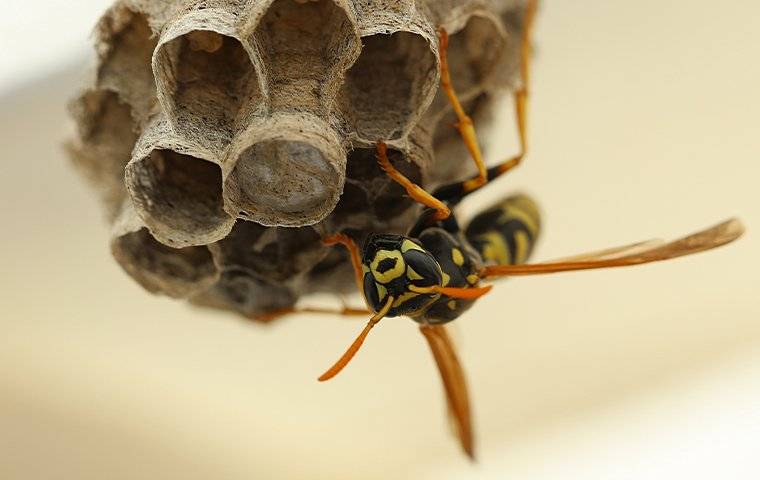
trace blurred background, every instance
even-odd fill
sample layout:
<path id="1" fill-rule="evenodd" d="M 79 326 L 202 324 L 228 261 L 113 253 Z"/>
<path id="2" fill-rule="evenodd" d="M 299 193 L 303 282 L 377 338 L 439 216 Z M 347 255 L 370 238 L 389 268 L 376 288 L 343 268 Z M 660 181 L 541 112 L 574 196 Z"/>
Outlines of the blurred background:
<path id="1" fill-rule="evenodd" d="M 453 327 L 469 380 L 478 436 L 479 462 L 470 465 L 449 433 L 441 387 L 432 359 L 413 322 L 402 319 L 386 319 L 345 374 L 324 385 L 314 381 L 355 335 L 362 321 L 328 317 L 295 316 L 268 326 L 249 324 L 231 315 L 200 310 L 143 292 L 109 257 L 106 226 L 94 197 L 67 162 L 60 145 L 72 128 L 63 106 L 79 85 L 89 54 L 88 33 L 108 0 L 15 2 L 3 0 L 0 21 L 0 199 L 2 230 L 0 294 L 0 479 L 199 478 L 252 479 L 386 479 L 714 478 L 755 479 L 760 475 L 760 269 L 755 229 L 759 227 L 760 129 L 759 3 L 747 1 L 544 1 L 536 24 L 530 131 L 532 151 L 523 167 L 462 207 L 465 217 L 503 193 L 518 189 L 532 193 L 543 207 L 546 228 L 535 258 L 545 259 L 651 237 L 673 238 L 735 215 L 744 219 L 749 232 L 736 244 L 694 257 L 626 270 L 570 273 L 504 281 Z M 488 153 L 492 161 L 516 151 L 510 102 L 506 101 Z"/>

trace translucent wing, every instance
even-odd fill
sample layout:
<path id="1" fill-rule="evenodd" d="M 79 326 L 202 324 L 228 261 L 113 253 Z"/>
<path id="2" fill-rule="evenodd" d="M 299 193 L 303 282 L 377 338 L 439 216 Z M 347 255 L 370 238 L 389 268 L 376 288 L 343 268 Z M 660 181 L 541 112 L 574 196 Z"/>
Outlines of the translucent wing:
<path id="1" fill-rule="evenodd" d="M 542 274 L 569 271 L 630 266 L 676 258 L 715 248 L 733 241 L 740 237 L 744 231 L 742 223 L 737 219 L 730 219 L 712 227 L 665 244 L 644 242 L 571 257 L 569 260 L 532 264 L 516 265 L 502 265 L 485 267 L 480 273 L 482 278 L 493 277 Z"/>
<path id="2" fill-rule="evenodd" d="M 456 432 L 463 450 L 472 460 L 474 457 L 474 445 L 471 416 L 468 392 L 464 374 L 452 343 L 443 325 L 422 325 L 419 330 L 425 337 L 431 349 L 441 376 L 446 394 L 449 410 L 454 420 Z"/>
<path id="3" fill-rule="evenodd" d="M 666 243 L 660 239 L 652 239 L 646 241 L 638 242 L 622 246 L 604 249 L 552 260 L 544 263 L 560 263 L 607 259 L 619 258 L 624 256 L 642 252 Z"/>

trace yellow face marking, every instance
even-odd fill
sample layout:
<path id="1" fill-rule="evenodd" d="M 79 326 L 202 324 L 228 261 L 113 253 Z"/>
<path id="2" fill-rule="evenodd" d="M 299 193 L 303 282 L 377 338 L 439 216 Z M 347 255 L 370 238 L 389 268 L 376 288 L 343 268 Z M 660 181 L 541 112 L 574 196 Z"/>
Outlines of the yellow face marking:
<path id="1" fill-rule="evenodd" d="M 458 266 L 462 266 L 464 263 L 464 257 L 461 251 L 457 248 L 453 248 L 452 251 L 452 259 L 454 263 Z"/>
<path id="2" fill-rule="evenodd" d="M 424 252 L 425 250 L 414 242 L 408 239 L 406 239 L 402 241 L 401 250 L 402 252 L 406 252 L 410 250 L 416 250 Z"/>
<path id="3" fill-rule="evenodd" d="M 508 246 L 505 239 L 499 234 L 495 232 L 490 232 L 478 237 L 478 239 L 484 241 L 485 245 L 483 249 L 483 256 L 485 260 L 494 262 L 499 265 L 506 265 L 510 264 L 510 254 Z"/>
<path id="4" fill-rule="evenodd" d="M 369 267 L 364 264 L 362 264 L 362 273 L 365 274 L 370 272 L 370 271 Z"/>
<path id="5" fill-rule="evenodd" d="M 385 297 L 387 295 L 387 291 L 386 287 L 376 282 L 375 283 L 378 295 L 378 299 L 382 301 Z"/>
<path id="6" fill-rule="evenodd" d="M 442 286 L 447 286 L 450 280 L 450 276 L 444 272 L 440 272 L 442 273 Z"/>
<path id="7" fill-rule="evenodd" d="M 379 282 L 384 283 L 388 283 L 404 274 L 406 267 L 401 252 L 396 250 L 378 250 L 370 266 L 370 268 L 375 279 Z M 390 269 L 384 272 L 379 272 L 378 267 L 381 262 L 387 259 L 395 259 L 395 265 Z"/>
<path id="8" fill-rule="evenodd" d="M 407 277 L 411 280 L 420 280 L 424 278 L 416 272 L 411 266 L 407 266 Z"/>
<path id="9" fill-rule="evenodd" d="M 417 296 L 418 296 L 418 294 L 414 292 L 410 291 L 406 292 L 400 296 L 393 302 L 392 307 L 396 308 L 397 307 L 409 300 Z"/>
<path id="10" fill-rule="evenodd" d="M 456 301 L 454 300 L 449 300 L 451 301 L 447 302 L 447 307 L 451 310 L 455 310 L 456 308 Z"/>
<path id="11" fill-rule="evenodd" d="M 467 280 L 469 284 L 473 285 L 477 284 L 480 278 L 479 276 L 475 274 L 471 274 L 466 277 L 466 281 Z"/>
<path id="12" fill-rule="evenodd" d="M 515 263 L 524 263 L 527 259 L 528 252 L 529 248 L 529 239 L 527 235 L 524 231 L 517 231 L 514 238 L 516 247 L 515 252 Z"/>

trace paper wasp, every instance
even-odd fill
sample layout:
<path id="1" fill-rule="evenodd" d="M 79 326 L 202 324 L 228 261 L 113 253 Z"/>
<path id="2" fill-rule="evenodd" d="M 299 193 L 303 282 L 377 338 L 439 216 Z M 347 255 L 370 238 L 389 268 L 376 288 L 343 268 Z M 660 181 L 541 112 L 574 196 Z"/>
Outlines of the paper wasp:
<path id="1" fill-rule="evenodd" d="M 341 244 L 349 250 L 357 287 L 366 301 L 368 310 L 348 309 L 335 313 L 372 315 L 369 322 L 343 355 L 318 380 L 325 381 L 337 375 L 357 353 L 370 331 L 384 317 L 407 316 L 416 322 L 429 345 L 441 375 L 462 448 L 470 457 L 474 457 L 474 444 L 468 393 L 464 374 L 444 325 L 457 318 L 472 306 L 475 300 L 492 289 L 482 281 L 503 277 L 629 266 L 665 260 L 708 250 L 731 242 L 743 234 L 743 225 L 735 218 L 672 242 L 645 241 L 547 262 L 526 264 L 541 228 L 539 211 L 533 201 L 525 195 L 511 196 L 477 215 L 464 229 L 460 228 L 453 210 L 461 200 L 520 164 L 527 151 L 526 128 L 529 36 L 537 1 L 531 0 L 526 9 L 522 43 L 520 69 L 523 85 L 513 93 L 520 150 L 516 156 L 489 168 L 483 162 L 472 121 L 464 111 L 451 84 L 446 57 L 447 33 L 440 31 L 441 85 L 458 119 L 457 127 L 478 170 L 475 177 L 441 187 L 431 194 L 410 181 L 394 168 L 388 159 L 385 143 L 377 142 L 377 163 L 387 175 L 404 187 L 409 196 L 426 207 L 407 235 L 392 235 L 379 232 L 368 236 L 361 250 L 347 234 L 339 233 L 322 239 L 327 245 Z M 303 308 L 271 313 L 277 315 L 294 311 L 326 312 L 320 309 Z"/>

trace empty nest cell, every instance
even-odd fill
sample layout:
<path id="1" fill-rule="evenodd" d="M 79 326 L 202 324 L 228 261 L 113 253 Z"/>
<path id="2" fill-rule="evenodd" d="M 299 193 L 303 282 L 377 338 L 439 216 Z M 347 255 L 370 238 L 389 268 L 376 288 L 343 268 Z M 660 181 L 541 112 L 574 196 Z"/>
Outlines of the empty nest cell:
<path id="1" fill-rule="evenodd" d="M 362 38 L 363 49 L 357 61 L 347 72 L 342 102 L 344 112 L 356 133 L 361 139 L 373 141 L 379 139 L 394 140 L 408 133 L 420 113 L 429 102 L 431 94 L 437 87 L 437 59 L 426 38 L 416 33 L 400 31 L 391 34 L 379 33 Z"/>
<path id="2" fill-rule="evenodd" d="M 108 216 L 112 218 L 117 214 L 123 200 L 126 196 L 126 189 L 124 185 L 124 169 L 130 158 L 132 149 L 138 137 L 134 131 L 130 107 L 121 100 L 115 91 L 87 90 L 69 106 L 73 116 L 79 120 L 79 138 L 68 143 L 67 148 L 77 168 L 86 175 L 97 188 L 104 202 Z"/>
<path id="3" fill-rule="evenodd" d="M 267 71 L 267 77 L 273 110 L 309 111 L 325 117 L 330 112 L 345 71 L 354 61 L 360 48 L 357 33 L 345 10 L 344 2 L 328 0 L 313 1 L 275 0 L 259 23 L 255 34 Z"/>
<path id="4" fill-rule="evenodd" d="M 133 210 L 128 200 L 124 205 L 113 229 L 111 241 L 112 255 L 126 272 L 148 291 L 183 298 L 207 289 L 219 278 L 218 270 L 213 261 L 213 257 L 206 246 L 198 246 L 179 248 L 173 248 L 156 241 L 142 223 Z"/>
<path id="5" fill-rule="evenodd" d="M 112 254 L 128 274 L 147 290 L 156 293 L 161 293 L 174 297 L 185 297 L 204 290 L 212 285 L 218 275 L 208 248 L 204 246 L 173 248 L 156 241 L 144 227 L 137 231 L 128 233 L 112 241 Z"/>
<path id="6" fill-rule="evenodd" d="M 158 40 L 153 34 L 146 16 L 118 4 L 109 10 L 96 27 L 97 44 L 100 62 L 97 72 L 97 88 L 117 92 L 123 101 L 131 106 L 133 118 L 137 124 L 145 124 L 156 103 L 156 91 L 151 64 L 151 59 Z"/>
<path id="7" fill-rule="evenodd" d="M 216 22 L 203 21 L 199 24 L 197 19 L 205 10 L 196 10 L 177 21 L 163 36 L 153 59 L 154 71 L 162 105 L 167 116 L 174 126 L 189 135 L 220 136 L 222 146 L 230 140 L 240 121 L 259 108 L 263 108 L 263 98 L 258 77 L 248 51 L 234 33 L 235 19 L 222 14 L 215 16 Z"/>
<path id="8" fill-rule="evenodd" d="M 174 246 L 203 245 L 224 237 L 231 229 L 233 221 L 223 209 L 222 192 L 222 177 L 220 167 L 209 161 L 169 149 L 157 148 L 152 150 L 144 157 L 135 159 L 128 165 L 126 173 L 129 188 L 136 210 L 156 238 L 168 245 Z"/>

